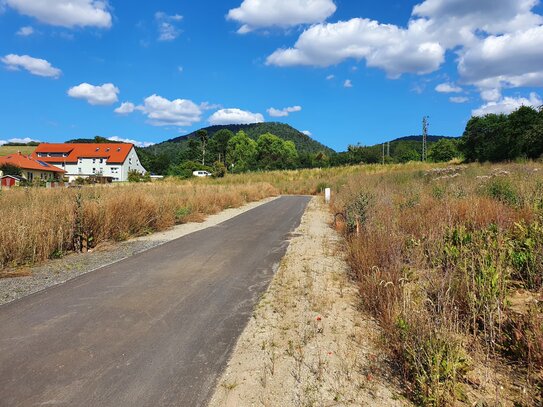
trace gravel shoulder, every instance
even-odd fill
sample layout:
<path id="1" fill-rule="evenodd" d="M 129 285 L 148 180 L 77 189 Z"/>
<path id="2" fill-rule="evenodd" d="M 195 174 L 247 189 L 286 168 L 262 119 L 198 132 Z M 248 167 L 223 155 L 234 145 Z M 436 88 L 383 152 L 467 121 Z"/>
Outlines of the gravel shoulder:
<path id="1" fill-rule="evenodd" d="M 87 253 L 81 254 L 71 254 L 60 259 L 51 260 L 42 264 L 19 270 L 28 276 L 6 278 L 0 279 L 0 305 L 7 303 L 37 292 L 54 285 L 61 284 L 78 276 L 117 262 L 139 253 L 197 231 L 216 225 L 278 198 L 274 197 L 250 203 L 238 208 L 231 208 L 214 215 L 210 215 L 206 220 L 200 223 L 189 223 L 176 226 L 168 230 L 140 237 L 123 242 L 108 242 Z"/>
<path id="2" fill-rule="evenodd" d="M 403 406 L 407 404 L 376 345 L 380 335 L 376 322 L 361 313 L 357 306 L 359 299 L 357 287 L 348 277 L 348 268 L 340 245 L 341 239 L 329 225 L 330 215 L 321 198 L 313 197 L 299 227 L 294 233 L 286 254 L 268 290 L 262 297 L 254 312 L 253 317 L 239 339 L 233 354 L 210 403 L 210 407 L 278 406 Z"/>

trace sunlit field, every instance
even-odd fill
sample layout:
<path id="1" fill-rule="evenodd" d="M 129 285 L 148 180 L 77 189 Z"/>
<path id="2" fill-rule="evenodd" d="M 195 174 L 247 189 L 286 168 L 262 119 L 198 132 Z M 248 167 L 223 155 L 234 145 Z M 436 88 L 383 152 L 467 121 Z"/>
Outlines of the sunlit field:
<path id="1" fill-rule="evenodd" d="M 425 405 L 451 405 L 462 401 L 472 405 L 482 397 L 499 401 L 498 405 L 531 405 L 540 403 L 543 360 L 543 321 L 541 294 L 543 274 L 543 167 L 539 164 L 509 164 L 505 165 L 475 165 L 428 169 L 419 168 L 391 169 L 387 172 L 355 174 L 341 187 L 334 203 L 334 212 L 338 212 L 338 226 L 344 234 L 353 277 L 359 284 L 363 308 L 377 319 L 384 330 L 384 347 L 401 369 L 410 396 L 415 402 Z"/>
<path id="2" fill-rule="evenodd" d="M 343 235 L 352 278 L 359 285 L 362 309 L 373 316 L 383 328 L 382 346 L 405 385 L 406 394 L 418 404 L 439 406 L 475 402 L 492 394 L 505 405 L 530 404 L 541 397 L 543 358 L 543 315 L 541 307 L 543 279 L 543 166 L 536 162 L 500 165 L 444 165 L 413 163 L 402 165 L 374 165 L 291 171 L 259 172 L 185 181 L 172 179 L 157 182 L 61 189 L 21 188 L 0 192 L 0 218 L 18 220 L 0 224 L 0 268 L 35 263 L 76 251 L 84 251 L 106 241 L 118 241 L 167 229 L 176 224 L 204 219 L 206 215 L 279 194 L 321 194 L 326 187 L 332 188 L 334 225 Z"/>

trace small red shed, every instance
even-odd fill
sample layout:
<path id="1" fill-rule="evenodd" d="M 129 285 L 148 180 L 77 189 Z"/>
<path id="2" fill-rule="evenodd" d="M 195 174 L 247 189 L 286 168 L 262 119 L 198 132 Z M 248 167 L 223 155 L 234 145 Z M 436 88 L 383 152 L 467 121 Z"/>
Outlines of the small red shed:
<path id="1" fill-rule="evenodd" d="M 0 183 L 1 187 L 10 187 L 17 186 L 22 179 L 21 177 L 12 175 L 5 175 L 1 177 L 0 178 Z"/>

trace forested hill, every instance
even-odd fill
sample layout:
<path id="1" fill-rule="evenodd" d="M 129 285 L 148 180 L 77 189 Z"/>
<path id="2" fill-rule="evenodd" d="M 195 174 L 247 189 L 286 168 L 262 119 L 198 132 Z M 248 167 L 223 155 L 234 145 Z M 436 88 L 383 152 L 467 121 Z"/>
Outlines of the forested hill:
<path id="1" fill-rule="evenodd" d="M 276 122 L 267 122 L 263 123 L 230 125 L 220 125 L 212 126 L 202 129 L 207 131 L 210 138 L 220 130 L 227 129 L 235 134 L 241 130 L 245 132 L 252 139 L 257 140 L 259 136 L 266 133 L 270 133 L 286 141 L 292 141 L 295 145 L 298 153 L 317 153 L 321 152 L 326 154 L 330 154 L 334 152 L 332 149 L 320 143 L 289 125 Z M 164 143 L 176 143 L 186 141 L 192 138 L 197 138 L 197 132 L 192 132 L 194 133 L 168 140 Z"/>

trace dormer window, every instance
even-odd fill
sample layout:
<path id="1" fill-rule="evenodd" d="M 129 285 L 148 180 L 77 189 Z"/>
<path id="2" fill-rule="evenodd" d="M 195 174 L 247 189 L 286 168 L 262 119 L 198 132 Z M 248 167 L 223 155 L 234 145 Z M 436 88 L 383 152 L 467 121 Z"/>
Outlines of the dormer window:
<path id="1" fill-rule="evenodd" d="M 95 151 L 99 151 L 99 147 L 98 146 L 95 150 Z"/>
<path id="2" fill-rule="evenodd" d="M 120 152 L 121 150 L 121 149 L 119 146 L 117 149 L 117 152 Z"/>
<path id="3" fill-rule="evenodd" d="M 109 152 L 110 150 L 110 148 L 106 148 L 106 152 Z"/>

